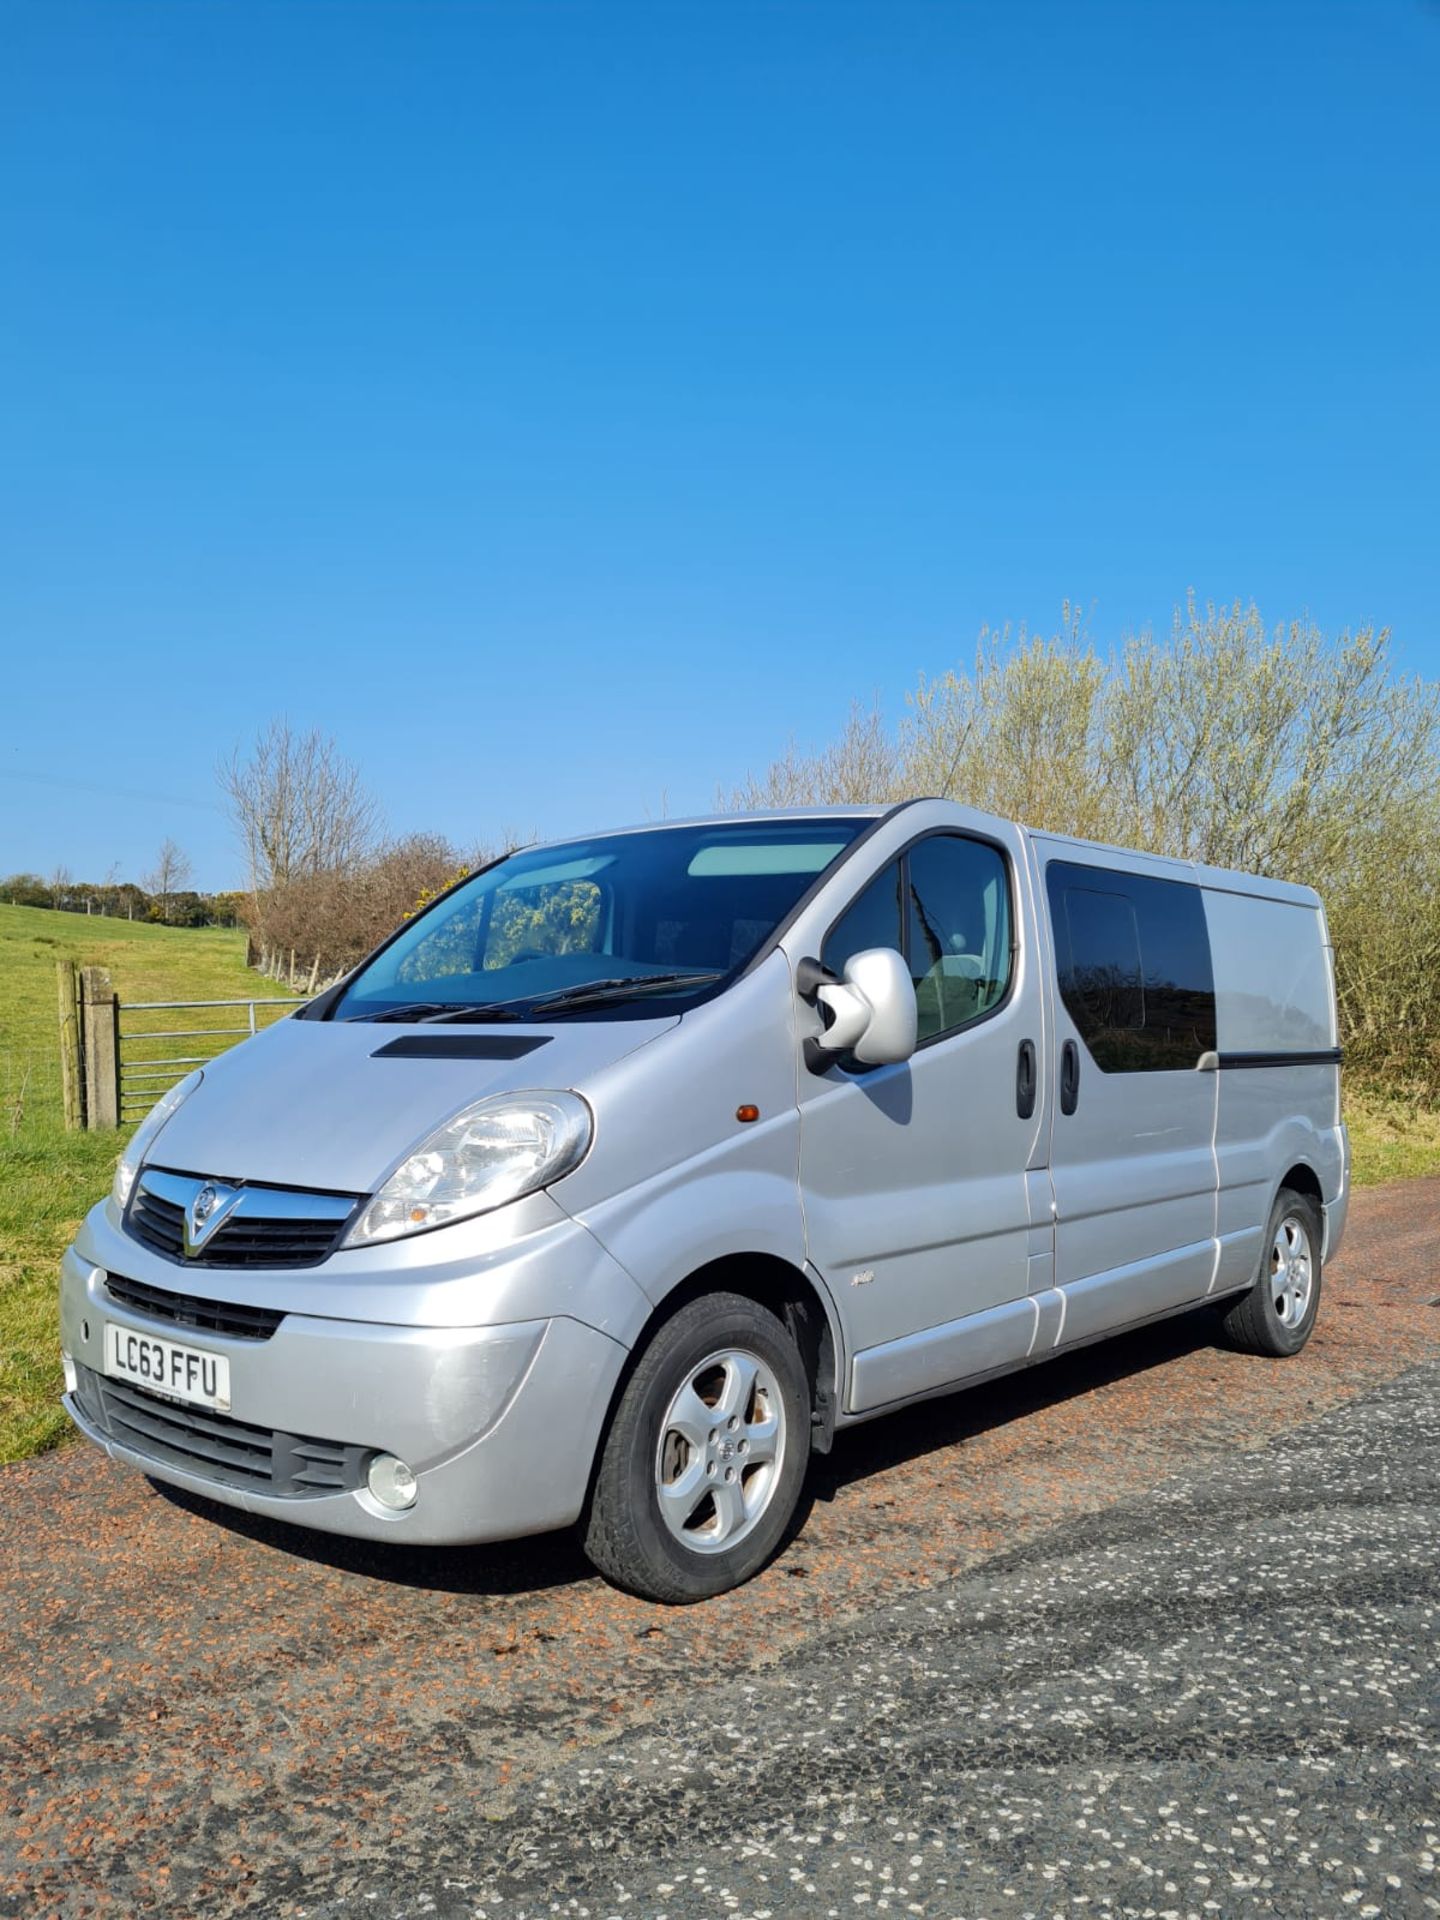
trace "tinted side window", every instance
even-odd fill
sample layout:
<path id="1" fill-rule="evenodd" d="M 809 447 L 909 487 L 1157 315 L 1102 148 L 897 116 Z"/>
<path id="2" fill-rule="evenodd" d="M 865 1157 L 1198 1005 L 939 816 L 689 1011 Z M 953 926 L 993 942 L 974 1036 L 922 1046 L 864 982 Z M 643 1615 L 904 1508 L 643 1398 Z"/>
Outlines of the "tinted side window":
<path id="1" fill-rule="evenodd" d="M 1061 997 L 1096 1065 L 1106 1072 L 1194 1069 L 1201 1055 L 1215 1048 L 1215 1002 L 1210 948 L 1200 889 L 1193 884 L 1052 860 L 1046 875 Z"/>
<path id="2" fill-rule="evenodd" d="M 1068 944 L 1069 970 L 1061 988 L 1068 1007 L 1073 997 L 1081 1011 L 1070 1010 L 1089 1045 L 1091 1035 L 1139 1032 L 1145 1026 L 1145 1002 L 1139 932 L 1134 906 L 1124 894 L 1101 890 L 1099 885 L 1067 885 L 1063 896 L 1064 934 L 1062 949 Z"/>
<path id="3" fill-rule="evenodd" d="M 998 849 L 986 843 L 949 835 L 926 838 L 911 849 L 906 860 L 907 960 L 915 983 L 920 1042 L 957 1029 L 987 1013 L 1003 999 L 1008 988 L 1011 968 L 1010 896 L 1005 858 Z"/>
<path id="4" fill-rule="evenodd" d="M 883 869 L 869 884 L 835 924 L 826 938 L 821 955 L 822 962 L 838 976 L 852 955 L 871 948 L 886 947 L 903 951 L 901 912 L 901 869 L 898 861 Z"/>

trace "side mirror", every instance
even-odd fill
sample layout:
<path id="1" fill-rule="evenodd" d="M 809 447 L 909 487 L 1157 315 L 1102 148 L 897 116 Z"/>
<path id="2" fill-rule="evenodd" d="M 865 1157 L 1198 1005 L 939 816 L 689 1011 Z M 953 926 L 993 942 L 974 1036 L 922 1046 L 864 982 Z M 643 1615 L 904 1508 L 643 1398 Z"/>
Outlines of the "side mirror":
<path id="1" fill-rule="evenodd" d="M 874 948 L 857 953 L 847 962 L 841 980 L 820 982 L 813 997 L 829 1016 L 827 1028 L 814 1043 L 824 1054 L 850 1053 L 864 1065 L 896 1064 L 910 1058 L 917 1044 L 917 1007 L 913 982 L 903 957 L 894 949 Z"/>

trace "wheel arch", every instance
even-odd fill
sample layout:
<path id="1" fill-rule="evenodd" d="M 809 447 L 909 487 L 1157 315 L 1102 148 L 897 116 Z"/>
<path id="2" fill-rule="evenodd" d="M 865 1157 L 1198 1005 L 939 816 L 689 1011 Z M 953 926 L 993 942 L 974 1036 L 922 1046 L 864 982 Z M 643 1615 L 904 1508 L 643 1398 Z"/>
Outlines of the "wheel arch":
<path id="1" fill-rule="evenodd" d="M 1288 1189 L 1302 1193 L 1314 1200 L 1321 1213 L 1323 1222 L 1326 1203 L 1321 1181 L 1313 1166 L 1304 1161 L 1297 1161 L 1283 1174 L 1277 1184 L 1271 1206 L 1281 1190 Z"/>
<path id="2" fill-rule="evenodd" d="M 675 1283 L 655 1305 L 632 1347 L 613 1390 L 596 1449 L 597 1466 L 616 1410 L 635 1369 L 659 1328 L 690 1302 L 709 1293 L 724 1291 L 739 1294 L 774 1313 L 788 1327 L 800 1351 L 811 1389 L 811 1451 L 829 1452 L 836 1420 L 843 1353 L 837 1316 L 827 1292 L 812 1273 L 773 1253 L 739 1250 L 706 1260 Z"/>

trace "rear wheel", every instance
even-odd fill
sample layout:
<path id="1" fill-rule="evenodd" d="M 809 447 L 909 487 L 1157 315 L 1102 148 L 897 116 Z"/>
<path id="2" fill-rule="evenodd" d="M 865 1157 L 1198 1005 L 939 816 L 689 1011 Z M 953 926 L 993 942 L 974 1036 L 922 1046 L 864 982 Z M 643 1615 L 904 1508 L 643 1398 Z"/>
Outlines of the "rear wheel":
<path id="1" fill-rule="evenodd" d="M 1241 1350 L 1277 1357 L 1288 1357 L 1299 1352 L 1309 1339 L 1318 1311 L 1321 1288 L 1321 1251 L 1323 1228 L 1319 1207 L 1311 1196 L 1283 1188 L 1277 1197 L 1266 1232 L 1259 1272 L 1252 1288 L 1227 1310 L 1223 1324 L 1230 1341 Z"/>
<path id="2" fill-rule="evenodd" d="M 617 1585 L 646 1598 L 675 1603 L 699 1600 L 732 1588 L 758 1572 L 780 1545 L 793 1517 L 808 1461 L 810 1390 L 803 1362 L 788 1329 L 772 1314 L 744 1296 L 717 1292 L 692 1301 L 659 1329 L 624 1389 L 602 1452 L 585 1538 L 586 1552 L 598 1569 Z"/>

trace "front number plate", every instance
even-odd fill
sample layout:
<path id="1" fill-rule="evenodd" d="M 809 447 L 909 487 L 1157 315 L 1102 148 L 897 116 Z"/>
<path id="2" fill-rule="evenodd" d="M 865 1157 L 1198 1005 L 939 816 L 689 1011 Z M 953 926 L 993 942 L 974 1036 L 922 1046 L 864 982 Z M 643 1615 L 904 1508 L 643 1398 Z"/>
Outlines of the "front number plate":
<path id="1" fill-rule="evenodd" d="M 104 1374 L 171 1398 L 225 1412 L 231 1408 L 228 1358 L 110 1323 L 105 1323 Z"/>

